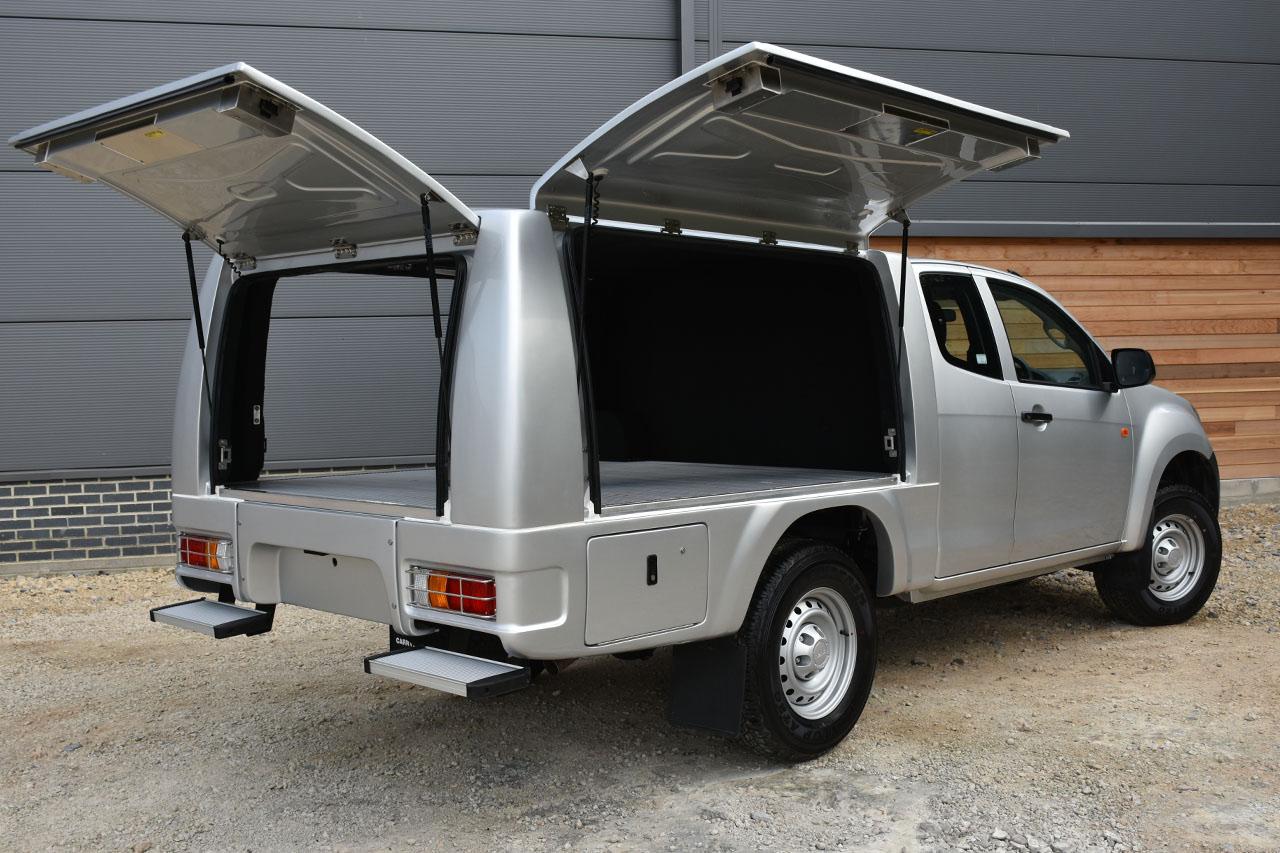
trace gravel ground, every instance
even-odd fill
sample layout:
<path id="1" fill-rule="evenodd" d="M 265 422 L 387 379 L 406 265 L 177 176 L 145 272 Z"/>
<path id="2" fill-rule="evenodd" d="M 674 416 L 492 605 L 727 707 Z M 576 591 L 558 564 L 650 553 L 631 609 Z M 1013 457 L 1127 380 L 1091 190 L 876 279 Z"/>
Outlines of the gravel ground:
<path id="1" fill-rule="evenodd" d="M 501 699 L 476 703 L 362 674 L 360 657 L 385 649 L 385 629 L 344 618 L 282 607 L 271 635 L 218 641 L 146 622 L 148 607 L 189 598 L 164 571 L 0 580 L 0 719 L 0 847 L 15 850 L 633 850 L 1097 851 L 1280 850 L 1280 506 L 1244 505 L 1222 511 L 1226 555 L 1219 588 L 1204 611 L 1185 626 L 1137 629 L 1107 616 L 1087 574 L 1071 570 L 1023 584 L 880 612 L 882 639 L 877 683 L 862 720 L 844 745 L 819 761 L 793 767 L 765 763 L 725 741 L 664 723 L 669 652 L 644 662 L 594 658 Z"/>

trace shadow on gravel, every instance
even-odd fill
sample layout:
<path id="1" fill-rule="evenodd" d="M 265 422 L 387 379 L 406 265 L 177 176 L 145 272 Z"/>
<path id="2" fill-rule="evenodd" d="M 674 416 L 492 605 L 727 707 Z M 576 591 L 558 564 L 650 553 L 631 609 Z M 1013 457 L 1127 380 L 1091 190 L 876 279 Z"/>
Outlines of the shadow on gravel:
<path id="1" fill-rule="evenodd" d="M 526 690 L 490 701 L 472 702 L 385 680 L 343 683 L 343 710 L 263 738 L 256 750 L 258 764 L 273 791 L 304 802 L 308 772 L 323 768 L 325 779 L 349 779 L 348 797 L 377 799 L 379 815 L 391 816 L 429 805 L 478 810 L 512 807 L 525 816 L 573 813 L 646 785 L 673 788 L 777 773 L 786 769 L 747 752 L 731 741 L 670 726 L 665 719 L 671 653 L 665 649 L 646 662 L 606 658 L 581 660 L 559 675 L 542 675 Z M 1009 667 L 997 657 L 1005 645 L 1038 640 L 1057 643 L 1092 642 L 1088 635 L 1118 627 L 1102 608 L 1087 573 L 1073 573 L 909 607 L 885 607 L 879 613 L 881 629 L 880 679 L 901 681 L 924 662 L 951 665 L 957 657 L 971 666 Z M 263 696 L 276 709 L 295 707 L 307 700 L 298 696 Z M 244 733 L 248 742 L 268 733 L 251 727 Z M 310 690 L 334 689 L 312 684 Z"/>

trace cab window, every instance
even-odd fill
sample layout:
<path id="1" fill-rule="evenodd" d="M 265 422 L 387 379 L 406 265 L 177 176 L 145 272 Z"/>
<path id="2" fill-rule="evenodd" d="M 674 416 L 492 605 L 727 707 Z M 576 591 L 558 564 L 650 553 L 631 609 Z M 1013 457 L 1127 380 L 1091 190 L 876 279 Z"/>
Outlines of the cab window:
<path id="1" fill-rule="evenodd" d="M 1096 348 L 1083 330 L 1062 311 L 1038 294 L 1012 284 L 988 279 L 989 285 L 1010 343 L 1017 380 L 1024 382 L 1096 388 L 1100 386 L 1099 369 Z"/>
<path id="2" fill-rule="evenodd" d="M 1003 378 L 991 328 L 974 280 L 968 275 L 949 273 L 926 273 L 921 278 L 921 285 L 935 340 L 943 358 L 951 365 L 981 375 L 996 379 Z"/>

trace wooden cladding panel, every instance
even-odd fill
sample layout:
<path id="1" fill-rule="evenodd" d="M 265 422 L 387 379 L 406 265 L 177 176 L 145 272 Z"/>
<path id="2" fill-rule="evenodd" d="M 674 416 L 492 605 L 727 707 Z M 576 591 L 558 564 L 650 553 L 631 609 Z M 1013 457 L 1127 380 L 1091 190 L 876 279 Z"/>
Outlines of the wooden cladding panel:
<path id="1" fill-rule="evenodd" d="M 1190 240 L 982 238 L 918 238 L 911 241 L 912 256 L 952 259 L 1017 272 L 1050 291 L 1108 348 L 1138 346 L 1150 350 L 1157 365 L 1157 383 L 1187 398 L 1196 406 L 1216 451 L 1223 479 L 1280 477 L 1280 240 Z M 872 247 L 897 252 L 899 238 L 876 238 Z"/>

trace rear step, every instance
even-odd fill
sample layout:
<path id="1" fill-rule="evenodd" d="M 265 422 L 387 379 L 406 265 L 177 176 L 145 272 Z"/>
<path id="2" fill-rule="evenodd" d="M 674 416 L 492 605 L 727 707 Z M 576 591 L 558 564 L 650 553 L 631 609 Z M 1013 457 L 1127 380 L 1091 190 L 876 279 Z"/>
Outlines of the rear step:
<path id="1" fill-rule="evenodd" d="M 269 604 L 266 610 L 251 609 L 227 603 L 201 598 L 190 601 L 156 608 L 150 611 L 151 620 L 204 634 L 219 639 L 240 635 L 251 636 L 271 631 L 275 607 Z"/>
<path id="2" fill-rule="evenodd" d="M 365 658 L 364 665 L 366 673 L 385 676 L 474 699 L 496 696 L 526 687 L 530 682 L 530 669 L 526 667 L 429 647 L 404 651 L 393 651 Z"/>

